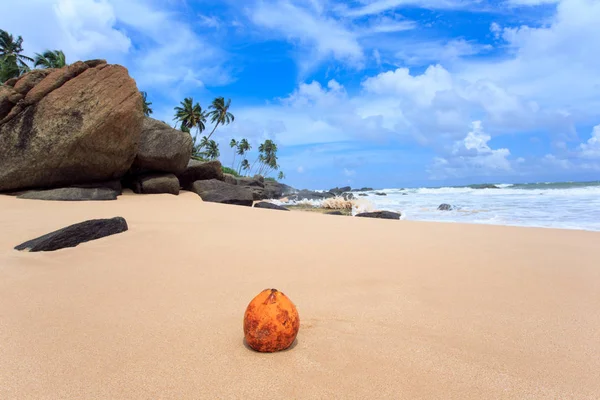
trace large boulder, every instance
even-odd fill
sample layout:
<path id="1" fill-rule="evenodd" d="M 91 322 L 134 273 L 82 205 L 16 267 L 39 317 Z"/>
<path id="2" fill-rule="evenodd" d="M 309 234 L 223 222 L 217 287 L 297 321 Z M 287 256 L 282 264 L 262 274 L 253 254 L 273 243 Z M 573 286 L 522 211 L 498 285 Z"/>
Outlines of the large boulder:
<path id="1" fill-rule="evenodd" d="M 29 91 L 39 83 L 51 73 L 57 70 L 54 69 L 36 69 L 25 74 L 18 79 L 14 86 L 15 91 L 16 91 L 23 96 L 27 95 Z"/>
<path id="2" fill-rule="evenodd" d="M 15 250 L 32 252 L 49 251 L 53 251 L 69 247 L 74 247 L 82 243 L 127 231 L 128 227 L 124 218 L 119 217 L 108 219 L 103 219 L 91 220 L 69 226 L 23 243 L 15 247 Z"/>
<path id="3" fill-rule="evenodd" d="M 443 211 L 449 211 L 453 209 L 452 205 L 446 203 L 442 203 L 437 209 Z"/>
<path id="4" fill-rule="evenodd" d="M 139 146 L 135 159 L 132 166 L 132 172 L 137 173 L 141 173 L 151 171 L 179 174 L 184 172 L 190 160 L 193 144 L 191 134 L 177 130 L 162 122 L 146 117 L 143 122 Z"/>
<path id="5" fill-rule="evenodd" d="M 358 214 L 355 216 L 358 217 L 372 218 L 387 219 L 392 219 L 397 220 L 401 218 L 401 214 L 399 213 L 392 212 L 388 211 L 378 211 L 374 212 L 369 212 Z"/>
<path id="6" fill-rule="evenodd" d="M 187 167 L 178 177 L 182 188 L 186 190 L 190 190 L 195 181 L 206 180 L 216 179 L 221 181 L 225 180 L 220 161 L 214 161 L 204 162 L 193 160 L 189 160 Z"/>
<path id="7" fill-rule="evenodd" d="M 0 85 L 0 121 L 9 114 L 12 109 L 22 98 L 23 100 L 23 96 L 19 93 L 13 88 L 9 86 L 5 85 Z"/>
<path id="8" fill-rule="evenodd" d="M 253 177 L 240 177 L 236 178 L 237 182 L 237 185 L 244 186 L 260 187 L 263 188 L 265 187 L 265 182 L 263 177 L 261 176 L 257 176 Z"/>
<path id="9" fill-rule="evenodd" d="M 25 98 L 18 102 L 0 122 L 0 191 L 63 186 L 87 182 L 120 179 L 133 163 L 137 150 L 144 116 L 142 98 L 135 83 L 123 66 L 103 64 L 91 69 L 86 63 L 79 62 L 51 72 L 26 93 Z"/>
<path id="10" fill-rule="evenodd" d="M 58 201 L 97 201 L 116 200 L 120 193 L 109 188 L 88 188 L 69 187 L 65 188 L 59 188 L 47 190 L 36 190 L 28 191 L 17 196 L 17 198 L 24 199 Z"/>
<path id="11" fill-rule="evenodd" d="M 132 189 L 135 193 L 146 194 L 158 194 L 165 193 L 177 195 L 179 194 L 180 184 L 178 178 L 173 174 L 148 174 L 135 177 L 132 183 Z"/>
<path id="12" fill-rule="evenodd" d="M 223 174 L 224 178 L 224 182 L 234 185 L 237 185 L 237 178 L 233 175 L 226 173 Z"/>
<path id="13" fill-rule="evenodd" d="M 251 191 L 243 187 L 235 185 L 231 185 L 216 179 L 211 179 L 209 180 L 202 180 L 194 182 L 191 188 L 191 190 L 199 195 L 203 201 L 248 206 L 252 206 L 254 198 Z"/>

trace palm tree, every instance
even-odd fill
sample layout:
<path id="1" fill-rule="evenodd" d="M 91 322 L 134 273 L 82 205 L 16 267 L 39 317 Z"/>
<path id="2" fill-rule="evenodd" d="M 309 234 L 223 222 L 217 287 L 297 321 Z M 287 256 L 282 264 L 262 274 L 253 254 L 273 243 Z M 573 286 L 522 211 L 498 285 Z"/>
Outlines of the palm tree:
<path id="1" fill-rule="evenodd" d="M 252 148 L 247 139 L 243 138 L 239 143 L 237 149 L 237 154 L 243 157 L 246 153 L 252 149 Z M 238 174 L 240 174 L 242 167 L 242 163 L 240 160 L 240 165 L 239 165 L 237 170 Z"/>
<path id="2" fill-rule="evenodd" d="M 34 67 L 49 68 L 61 68 L 67 65 L 65 56 L 64 52 L 60 50 L 56 50 L 52 51 L 51 50 L 47 50 L 41 54 L 36 53 L 34 61 Z"/>
<path id="3" fill-rule="evenodd" d="M 206 116 L 199 103 L 194 104 L 193 99 L 190 97 L 181 102 L 181 106 L 175 107 L 175 116 L 174 120 L 180 121 L 181 125 L 191 129 L 195 127 L 197 128 L 197 134 L 201 133 L 205 128 Z M 196 140 L 196 136 L 192 139 Z"/>
<path id="4" fill-rule="evenodd" d="M 0 57 L 0 87 L 2 83 L 12 78 L 19 77 L 22 73 L 21 69 L 18 66 L 16 62 L 16 56 L 10 56 Z"/>
<path id="5" fill-rule="evenodd" d="M 143 111 L 145 116 L 151 116 L 149 115 L 153 113 L 153 111 L 151 107 L 152 103 L 147 100 L 147 92 L 143 91 L 139 92 L 142 94 L 143 100 Z M 189 132 L 189 128 L 188 131 L 186 132 Z"/>
<path id="6" fill-rule="evenodd" d="M 277 163 L 277 156 L 276 154 L 278 149 L 276 144 L 272 140 L 268 139 L 263 143 L 259 146 L 259 156 L 257 161 L 260 161 L 260 165 L 258 169 L 258 174 L 263 176 L 272 170 L 276 170 L 280 167 Z"/>
<path id="7" fill-rule="evenodd" d="M 278 175 L 277 180 L 279 180 L 280 181 L 285 179 L 286 177 L 284 173 L 282 172 L 284 171 L 280 171 Z"/>
<path id="8" fill-rule="evenodd" d="M 241 164 L 240 168 L 246 171 L 250 170 L 251 167 L 250 164 L 247 159 L 244 159 L 241 163 Z"/>
<path id="9" fill-rule="evenodd" d="M 208 136 L 209 140 L 219 124 L 223 125 L 227 125 L 234 121 L 234 115 L 228 111 L 231 104 L 231 99 L 226 100 L 222 97 L 216 97 L 213 101 L 209 108 L 213 110 L 208 113 L 208 115 L 211 119 L 211 122 L 215 124 L 215 125 L 212 131 Z"/>
<path id="10" fill-rule="evenodd" d="M 239 143 L 237 140 L 233 139 L 232 138 L 229 144 L 232 149 L 237 147 Z M 231 167 L 233 170 L 235 163 L 235 159 L 237 154 L 238 153 L 234 151 L 234 155 Z"/>
<path id="11" fill-rule="evenodd" d="M 14 61 L 22 74 L 31 68 L 26 63 L 35 61 L 31 58 L 21 54 L 23 50 L 22 47 L 23 39 L 19 35 L 15 41 L 14 36 L 5 31 L 0 28 L 0 58 L 3 58 L 7 61 Z"/>
<path id="12" fill-rule="evenodd" d="M 217 143 L 213 140 L 211 140 L 207 143 L 206 148 L 206 153 L 205 151 L 206 156 L 209 160 L 213 160 L 217 159 L 220 155 L 219 147 Z"/>

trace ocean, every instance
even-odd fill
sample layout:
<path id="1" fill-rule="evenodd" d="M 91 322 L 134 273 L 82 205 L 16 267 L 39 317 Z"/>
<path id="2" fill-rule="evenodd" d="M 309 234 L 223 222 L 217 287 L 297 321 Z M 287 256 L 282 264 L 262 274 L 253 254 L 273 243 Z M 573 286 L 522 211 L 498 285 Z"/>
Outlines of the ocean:
<path id="1" fill-rule="evenodd" d="M 496 184 L 496 188 L 482 188 L 478 185 L 460 187 L 384 189 L 375 191 L 354 193 L 358 200 L 354 213 L 372 209 L 395 211 L 401 211 L 404 220 L 452 222 L 569 229 L 600 231 L 600 181 L 587 182 L 530 183 L 526 184 Z M 453 210 L 447 211 L 437 210 L 441 203 L 451 204 Z M 385 196 L 376 195 L 376 192 L 385 193 Z M 362 193 L 367 196 L 357 196 Z"/>

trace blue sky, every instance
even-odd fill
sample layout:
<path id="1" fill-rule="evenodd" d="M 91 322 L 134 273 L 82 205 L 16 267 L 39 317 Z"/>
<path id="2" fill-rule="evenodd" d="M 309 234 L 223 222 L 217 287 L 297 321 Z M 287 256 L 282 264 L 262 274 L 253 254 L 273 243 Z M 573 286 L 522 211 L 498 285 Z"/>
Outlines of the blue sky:
<path id="1" fill-rule="evenodd" d="M 600 179 L 600 14 L 600 2 L 588 0 L 356 0 L 352 1 L 318 0 L 21 0 L 0 15 L 0 27 L 24 38 L 24 50 L 29 54 L 50 48 L 64 50 L 69 60 L 99 58 L 125 65 L 153 103 L 154 117 L 171 123 L 174 106 L 189 95 L 206 107 L 214 96 L 231 97 L 235 123 L 216 132 L 225 166 L 232 162 L 229 139 L 247 137 L 254 146 L 268 137 L 279 143 L 280 166 L 287 176 L 286 182 L 296 187 L 325 188 L 340 185 L 384 187 L 433 186 L 488 182 L 523 182 Z"/>

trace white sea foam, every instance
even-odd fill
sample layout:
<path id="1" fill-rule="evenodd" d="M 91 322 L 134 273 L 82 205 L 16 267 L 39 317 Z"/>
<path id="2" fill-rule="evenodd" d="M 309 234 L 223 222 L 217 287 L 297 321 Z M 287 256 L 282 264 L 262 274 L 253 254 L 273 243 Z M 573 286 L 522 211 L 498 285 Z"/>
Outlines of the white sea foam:
<path id="1" fill-rule="evenodd" d="M 453 187 L 402 189 L 391 188 L 382 190 L 388 196 L 379 196 L 372 192 L 367 192 L 367 197 L 360 197 L 360 205 L 354 207 L 353 213 L 371 210 L 401 211 L 405 220 L 440 221 L 470 223 L 577 229 L 600 231 L 600 184 L 538 183 L 525 185 L 497 184 L 498 189 L 477 189 L 469 187 Z M 438 211 L 438 206 L 443 203 L 452 204 L 453 211 Z M 310 201 L 313 206 L 320 206 L 320 201 Z"/>

